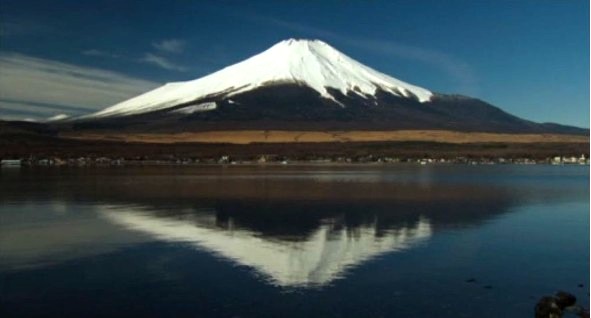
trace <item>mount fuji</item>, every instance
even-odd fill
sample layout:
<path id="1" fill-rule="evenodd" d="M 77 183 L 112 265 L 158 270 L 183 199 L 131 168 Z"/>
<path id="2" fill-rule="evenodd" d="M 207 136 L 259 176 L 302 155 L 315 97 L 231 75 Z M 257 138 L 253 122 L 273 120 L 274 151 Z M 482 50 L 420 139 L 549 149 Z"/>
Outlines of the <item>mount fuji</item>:
<path id="1" fill-rule="evenodd" d="M 550 123 L 541 124 L 519 118 L 483 101 L 465 96 L 440 94 L 418 86 L 410 84 L 375 70 L 349 57 L 323 41 L 288 39 L 280 42 L 259 54 L 196 80 L 170 83 L 92 114 L 69 121 L 74 129 L 121 129 L 137 131 L 193 131 L 255 129 L 260 130 L 372 130 L 437 129 L 486 132 L 588 134 L 587 130 Z"/>

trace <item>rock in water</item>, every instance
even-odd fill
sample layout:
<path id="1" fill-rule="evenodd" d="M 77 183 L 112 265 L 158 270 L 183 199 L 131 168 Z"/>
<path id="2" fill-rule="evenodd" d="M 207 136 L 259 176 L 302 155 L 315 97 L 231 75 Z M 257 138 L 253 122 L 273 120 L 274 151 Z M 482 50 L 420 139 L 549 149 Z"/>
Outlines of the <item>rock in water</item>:
<path id="1" fill-rule="evenodd" d="M 560 291 L 555 294 L 556 303 L 559 307 L 562 310 L 567 307 L 575 305 L 576 301 L 576 297 L 573 295 L 569 293 L 562 291 Z"/>
<path id="2" fill-rule="evenodd" d="M 556 298 L 551 296 L 545 296 L 540 299 L 536 305 L 535 310 L 535 318 L 562 318 L 562 311 L 556 302 Z"/>

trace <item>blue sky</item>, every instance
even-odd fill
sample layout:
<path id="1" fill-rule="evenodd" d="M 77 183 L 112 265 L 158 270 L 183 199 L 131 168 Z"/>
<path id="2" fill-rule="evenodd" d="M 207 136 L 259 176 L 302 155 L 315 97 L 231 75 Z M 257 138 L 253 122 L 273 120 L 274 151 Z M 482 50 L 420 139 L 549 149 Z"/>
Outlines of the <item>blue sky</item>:
<path id="1" fill-rule="evenodd" d="M 519 116 L 536 121 L 552 122 L 589 127 L 589 2 L 584 0 L 462 1 L 127 1 L 41 1 L 3 0 L 0 6 L 0 118 L 42 118 L 60 113 L 79 114 L 102 108 L 155 87 L 165 82 L 194 79 L 251 56 L 286 38 L 317 38 L 325 41 L 346 54 L 378 70 L 410 83 L 438 92 L 463 94 L 483 99 Z"/>

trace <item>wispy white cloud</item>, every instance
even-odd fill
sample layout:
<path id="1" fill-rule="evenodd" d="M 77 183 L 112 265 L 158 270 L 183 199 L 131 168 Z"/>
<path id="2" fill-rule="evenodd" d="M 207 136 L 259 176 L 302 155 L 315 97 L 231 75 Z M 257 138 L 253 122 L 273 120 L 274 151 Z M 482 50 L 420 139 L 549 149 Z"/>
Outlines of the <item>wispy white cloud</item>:
<path id="1" fill-rule="evenodd" d="M 17 116 L 30 117 L 44 118 L 59 113 L 80 114 L 93 112 L 142 93 L 159 85 L 158 83 L 139 79 L 115 72 L 65 63 L 18 54 L 0 54 L 0 116 L 4 118 Z"/>
<path id="2" fill-rule="evenodd" d="M 176 39 L 165 39 L 167 40 L 163 40 L 156 42 L 152 43 L 152 46 L 158 50 L 163 52 L 170 53 L 174 53 L 176 54 L 184 52 L 186 46 L 186 42 L 182 40 Z"/>
<path id="3" fill-rule="evenodd" d="M 140 61 L 145 63 L 154 65 L 166 70 L 177 71 L 183 72 L 187 70 L 186 67 L 177 64 L 164 57 L 154 54 L 150 53 L 146 53 L 140 60 Z"/>
<path id="4" fill-rule="evenodd" d="M 44 118 L 63 113 L 67 113 L 71 115 L 77 115 L 87 113 L 88 109 L 59 105 L 47 104 L 43 104 L 32 102 L 22 101 L 18 101 L 7 99 L 0 99 L 0 117 L 4 119 L 9 118 L 23 118 L 23 116 L 35 118 Z"/>
<path id="5" fill-rule="evenodd" d="M 469 64 L 456 57 L 446 53 L 431 49 L 405 44 L 390 40 L 353 37 L 328 30 L 257 14 L 251 13 L 239 15 L 241 18 L 256 22 L 284 28 L 293 31 L 312 35 L 321 39 L 337 41 L 342 44 L 361 49 L 377 54 L 397 57 L 410 60 L 414 60 L 431 66 L 447 74 L 454 82 L 460 92 L 474 94 L 478 94 L 478 81 L 473 70 Z"/>
<path id="6" fill-rule="evenodd" d="M 187 68 L 181 65 L 177 64 L 173 62 L 169 59 L 165 57 L 152 53 L 145 53 L 141 58 L 133 57 L 128 57 L 101 50 L 94 49 L 91 49 L 80 52 L 84 55 L 94 57 L 102 58 L 119 59 L 124 60 L 135 63 L 141 63 L 153 65 L 166 70 L 173 71 L 183 72 L 187 70 Z"/>

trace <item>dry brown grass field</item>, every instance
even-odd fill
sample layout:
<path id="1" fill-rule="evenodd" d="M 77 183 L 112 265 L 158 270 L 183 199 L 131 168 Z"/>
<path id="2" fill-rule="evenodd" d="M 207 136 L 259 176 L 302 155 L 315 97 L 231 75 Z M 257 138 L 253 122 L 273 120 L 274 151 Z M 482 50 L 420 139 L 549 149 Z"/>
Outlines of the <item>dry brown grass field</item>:
<path id="1" fill-rule="evenodd" d="M 554 134 L 514 134 L 496 133 L 462 132 L 439 130 L 409 130 L 387 131 L 290 131 L 268 130 L 242 130 L 238 131 L 217 131 L 174 133 L 93 133 L 89 132 L 79 133 L 65 133 L 60 137 L 75 139 L 151 143 L 220 143 L 239 144 L 262 143 L 318 143 L 400 141 L 455 143 L 459 144 L 470 143 L 578 143 L 589 143 L 589 136 Z"/>

